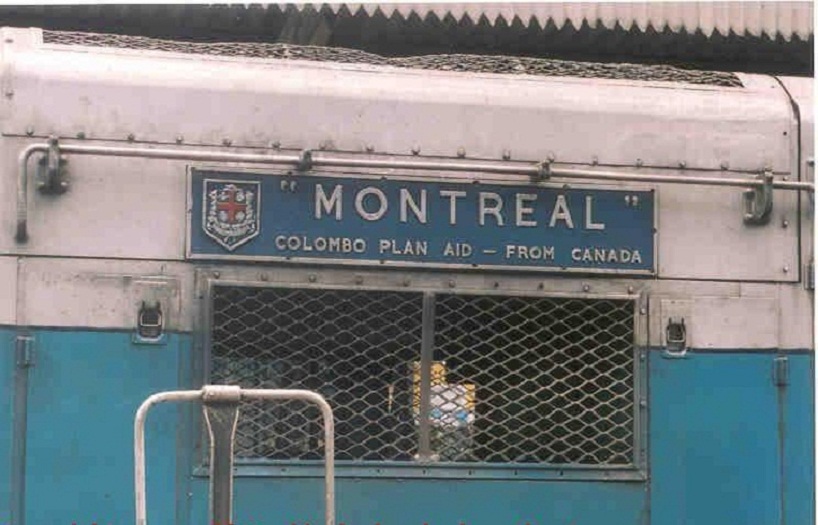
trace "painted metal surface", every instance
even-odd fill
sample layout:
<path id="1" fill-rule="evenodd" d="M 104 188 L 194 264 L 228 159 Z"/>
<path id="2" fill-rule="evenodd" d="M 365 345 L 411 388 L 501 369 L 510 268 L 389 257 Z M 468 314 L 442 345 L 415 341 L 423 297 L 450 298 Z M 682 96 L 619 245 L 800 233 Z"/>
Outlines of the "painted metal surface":
<path id="1" fill-rule="evenodd" d="M 195 170 L 191 175 L 190 257 L 205 259 L 318 260 L 416 265 L 597 271 L 612 270 L 637 273 L 652 272 L 654 263 L 654 209 L 652 190 L 615 190 L 481 184 L 443 184 L 434 179 L 428 181 L 311 175 L 283 175 L 279 177 Z"/>
<path id="2" fill-rule="evenodd" d="M 328 4 L 334 13 L 344 7 L 352 13 L 362 11 L 371 16 L 380 11 L 386 18 L 397 16 L 405 19 L 414 16 L 425 18 L 433 13 L 439 20 L 451 15 L 457 22 L 467 18 L 475 22 L 483 18 L 491 25 L 502 23 L 509 25 L 518 21 L 525 26 L 554 24 L 558 29 L 569 23 L 576 29 L 586 23 L 592 27 L 612 29 L 618 26 L 628 29 L 635 28 L 643 32 L 649 30 L 693 33 L 700 31 L 708 37 L 716 33 L 726 36 L 731 32 L 741 35 L 780 37 L 789 40 L 796 36 L 804 41 L 813 34 L 813 11 L 811 2 L 618 2 L 614 3 L 580 2 L 516 3 L 448 3 L 444 4 L 418 3 L 344 3 Z"/>
<path id="3" fill-rule="evenodd" d="M 651 473 L 651 523 L 666 525 L 689 523 L 723 523 L 762 524 L 783 523 L 782 504 L 792 511 L 786 523 L 811 523 L 814 518 L 812 481 L 804 483 L 814 472 L 814 454 L 810 453 L 795 459 L 793 455 L 804 451 L 813 441 L 814 414 L 803 406 L 813 398 L 811 381 L 804 381 L 805 377 L 812 374 L 812 355 L 789 356 L 793 373 L 799 376 L 797 391 L 793 385 L 787 387 L 788 402 L 798 407 L 796 413 L 809 421 L 795 423 L 801 442 L 793 452 L 781 454 L 778 429 L 779 406 L 771 372 L 776 354 L 691 354 L 684 360 L 663 359 L 657 351 L 650 355 L 651 383 L 650 405 Z M 782 501 L 781 457 L 793 471 L 784 475 L 803 481 L 784 485 Z"/>
<path id="4" fill-rule="evenodd" d="M 342 64 L 184 56 L 138 51 L 77 49 L 64 46 L 39 46 L 38 32 L 4 30 L 13 43 L 7 80 L 15 95 L 4 102 L 10 117 L 3 124 L 4 133 L 24 135 L 29 128 L 36 136 L 76 137 L 80 132 L 88 139 L 128 140 L 152 142 L 198 144 L 266 147 L 276 140 L 285 148 L 317 148 L 321 143 L 341 151 L 361 151 L 368 145 L 378 152 L 407 155 L 416 144 L 425 155 L 453 156 L 461 147 L 469 158 L 499 158 L 505 149 L 516 159 L 539 161 L 551 150 L 563 162 L 588 163 L 595 155 L 601 165 L 634 165 L 639 158 L 645 166 L 675 166 L 683 160 L 689 168 L 717 169 L 725 161 L 733 169 L 759 170 L 768 164 L 775 172 L 789 172 L 784 131 L 789 119 L 780 91 L 766 77 L 741 75 L 745 88 L 681 88 L 666 96 L 677 84 L 572 79 L 510 78 L 497 75 L 402 70 Z M 138 104 L 122 104 L 125 93 L 139 92 Z M 582 130 L 584 141 L 573 140 L 571 131 Z M 446 122 L 445 133 L 429 135 Z M 202 114 L 202 106 L 213 110 Z"/>

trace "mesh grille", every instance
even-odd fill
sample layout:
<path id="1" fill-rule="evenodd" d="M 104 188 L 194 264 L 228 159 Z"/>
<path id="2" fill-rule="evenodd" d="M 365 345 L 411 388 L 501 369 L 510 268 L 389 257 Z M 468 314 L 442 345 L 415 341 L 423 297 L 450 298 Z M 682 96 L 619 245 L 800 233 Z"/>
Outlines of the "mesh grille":
<path id="1" fill-rule="evenodd" d="M 447 414 L 460 409 L 461 419 L 474 419 L 455 426 L 462 430 L 453 441 L 446 424 L 439 433 L 440 439 L 435 449 L 442 459 L 462 461 L 575 463 L 592 464 L 626 464 L 631 462 L 633 447 L 633 303 L 622 301 L 444 295 L 437 298 L 435 361 L 445 363 L 446 377 L 438 393 L 439 404 L 449 404 Z"/>
<path id="2" fill-rule="evenodd" d="M 633 303 L 628 301 L 439 294 L 434 297 L 433 356 L 425 366 L 431 378 L 431 388 L 421 396 L 421 344 L 423 333 L 423 294 L 406 292 L 231 287 L 214 288 L 211 381 L 251 388 L 303 388 L 318 391 L 328 399 L 336 415 L 336 459 L 346 460 L 412 461 L 427 444 L 433 459 L 445 462 L 527 463 L 607 465 L 633 464 L 634 412 Z M 304 403 L 291 402 L 275 405 L 243 404 L 237 434 L 236 455 L 241 458 L 289 460 L 321 459 L 321 430 L 318 412 Z M 428 410 L 429 442 L 421 444 L 421 401 Z"/>
<path id="3" fill-rule="evenodd" d="M 508 74 L 516 74 L 673 82 L 731 87 L 743 87 L 735 73 L 693 70 L 664 65 L 616 64 L 572 61 L 525 57 L 493 56 L 460 54 L 399 57 L 386 57 L 358 50 L 334 47 L 307 46 L 278 43 L 244 43 L 240 42 L 210 43 L 165 40 L 138 36 L 56 31 L 43 31 L 44 42 L 52 44 L 98 46 L 225 56 L 306 60 L 329 62 L 354 63 L 418 69 Z"/>

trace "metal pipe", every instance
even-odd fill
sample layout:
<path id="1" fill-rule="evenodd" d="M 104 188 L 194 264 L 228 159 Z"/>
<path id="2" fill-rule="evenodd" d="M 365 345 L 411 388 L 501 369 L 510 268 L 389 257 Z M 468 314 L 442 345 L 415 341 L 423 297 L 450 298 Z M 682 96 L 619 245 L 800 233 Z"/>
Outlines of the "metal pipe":
<path id="1" fill-rule="evenodd" d="M 307 390 L 286 390 L 242 389 L 241 394 L 243 399 L 280 400 L 300 400 L 309 402 L 318 406 L 321 412 L 324 425 L 325 498 L 325 525 L 335 525 L 335 490 L 334 481 L 335 473 L 334 450 L 334 421 L 331 407 L 321 395 Z"/>
<path id="2" fill-rule="evenodd" d="M 507 161 L 502 164 L 466 161 L 453 161 L 433 159 L 417 160 L 333 157 L 320 155 L 311 157 L 311 166 L 316 167 L 372 168 L 444 171 L 461 171 L 536 177 L 541 173 L 541 163 L 512 163 Z M 153 159 L 245 163 L 271 165 L 281 164 L 297 166 L 303 161 L 299 154 L 252 154 L 153 148 L 136 148 L 68 144 L 60 146 L 60 152 L 66 154 L 148 158 Z M 640 174 L 562 167 L 552 164 L 549 170 L 551 177 L 585 180 L 607 180 L 625 182 L 649 182 L 755 188 L 764 186 L 764 182 L 756 179 L 697 177 L 674 175 Z M 27 214 L 28 160 L 34 152 L 48 152 L 48 144 L 33 144 L 24 149 L 19 158 L 16 242 L 27 242 Z M 814 184 L 809 182 L 774 181 L 772 185 L 774 189 L 814 191 Z"/>
<path id="3" fill-rule="evenodd" d="M 146 525 L 147 521 L 146 502 L 146 489 L 144 427 L 145 419 L 150 408 L 156 404 L 166 402 L 188 401 L 202 398 L 202 391 L 196 390 L 194 391 L 175 391 L 153 394 L 144 401 L 137 410 L 134 423 L 134 459 L 135 493 L 135 503 L 136 525 Z"/>
<path id="4" fill-rule="evenodd" d="M 335 474 L 334 451 L 334 421 L 331 407 L 322 396 L 312 391 L 279 389 L 275 390 L 259 389 L 241 389 L 241 399 L 278 400 L 301 400 L 317 405 L 320 409 L 324 425 L 325 485 L 325 525 L 335 525 L 335 495 L 334 478 Z M 144 424 L 148 412 L 153 405 L 164 402 L 202 400 L 207 393 L 213 393 L 215 388 L 211 385 L 195 391 L 173 391 L 154 394 L 149 397 L 141 404 L 136 413 L 134 423 L 134 442 L 136 525 L 146 525 L 146 508 Z"/>

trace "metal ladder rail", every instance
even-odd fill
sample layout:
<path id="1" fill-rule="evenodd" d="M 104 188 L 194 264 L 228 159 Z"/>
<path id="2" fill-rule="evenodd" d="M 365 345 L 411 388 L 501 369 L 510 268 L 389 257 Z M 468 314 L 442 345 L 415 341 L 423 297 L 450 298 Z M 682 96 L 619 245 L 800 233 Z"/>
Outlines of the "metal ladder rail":
<path id="1" fill-rule="evenodd" d="M 308 390 L 270 389 L 242 389 L 238 386 L 206 385 L 201 390 L 171 391 L 157 393 L 150 396 L 142 403 L 135 415 L 134 426 L 135 502 L 136 525 L 147 525 L 145 446 L 144 424 L 151 406 L 165 402 L 201 401 L 207 427 L 210 434 L 210 486 L 211 522 L 226 525 L 232 522 L 232 448 L 239 400 L 301 400 L 316 405 L 321 411 L 324 429 L 325 495 L 325 525 L 335 525 L 334 453 L 334 421 L 331 407 L 320 394 Z M 214 431 L 208 410 L 219 405 L 232 411 L 232 421 L 229 426 L 221 429 L 224 438 L 224 428 L 228 429 L 228 441 L 223 440 Z"/>

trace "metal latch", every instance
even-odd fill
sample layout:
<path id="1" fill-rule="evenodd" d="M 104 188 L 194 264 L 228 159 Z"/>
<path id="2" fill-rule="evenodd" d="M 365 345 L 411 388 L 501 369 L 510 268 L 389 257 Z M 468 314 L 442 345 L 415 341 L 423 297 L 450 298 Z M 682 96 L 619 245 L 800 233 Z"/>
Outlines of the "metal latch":
<path id="1" fill-rule="evenodd" d="M 35 363 L 34 358 L 34 337 L 30 335 L 18 335 L 16 338 L 16 365 L 20 368 L 26 368 L 34 366 Z"/>
<path id="2" fill-rule="evenodd" d="M 684 317 L 677 320 L 669 317 L 665 332 L 665 350 L 664 354 L 669 357 L 685 357 L 687 350 L 687 344 L 686 339 L 687 335 Z"/>
<path id="3" fill-rule="evenodd" d="M 745 191 L 743 195 L 744 199 L 744 220 L 745 224 L 754 225 L 763 225 L 769 222 L 770 217 L 773 205 L 773 175 L 771 170 L 766 170 L 758 178 L 763 184 Z"/>
<path id="4" fill-rule="evenodd" d="M 165 334 L 164 331 L 164 317 L 162 313 L 160 302 L 149 304 L 143 300 L 139 309 L 137 316 L 137 324 L 134 336 L 134 342 L 140 344 L 159 344 L 164 343 Z"/>
<path id="5" fill-rule="evenodd" d="M 773 369 L 773 379 L 775 387 L 786 387 L 789 383 L 789 379 L 788 360 L 787 356 L 778 356 L 774 358 Z"/>

